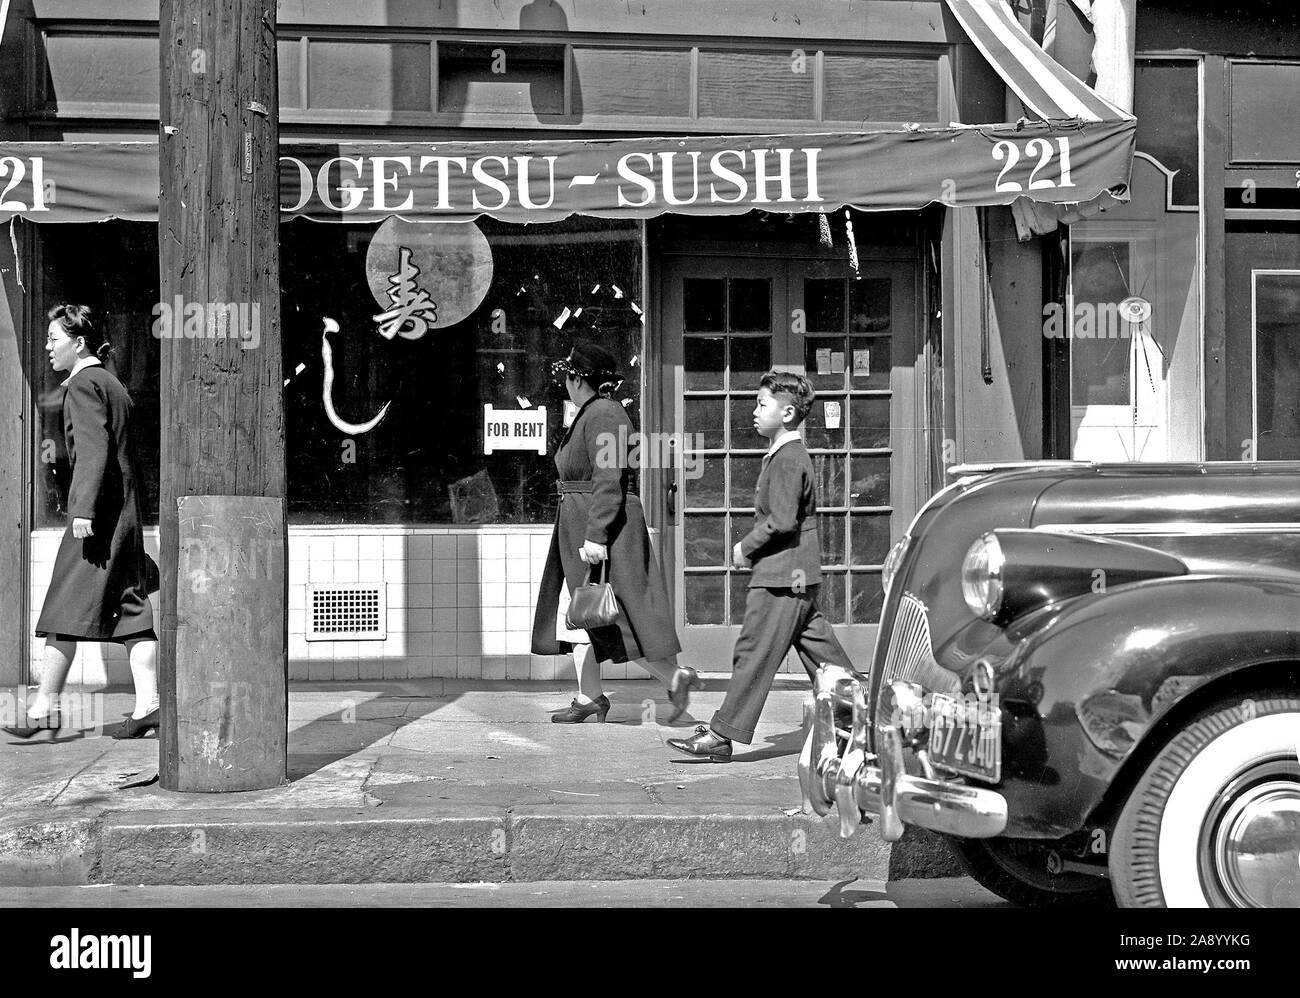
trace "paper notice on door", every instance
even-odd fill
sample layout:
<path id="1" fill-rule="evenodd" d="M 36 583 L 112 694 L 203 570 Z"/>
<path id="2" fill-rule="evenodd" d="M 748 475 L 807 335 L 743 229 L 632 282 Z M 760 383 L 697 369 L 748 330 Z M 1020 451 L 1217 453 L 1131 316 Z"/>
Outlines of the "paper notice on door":
<path id="1" fill-rule="evenodd" d="M 831 374 L 842 374 L 845 370 L 845 353 L 836 351 L 831 353 L 830 362 Z"/>
<path id="2" fill-rule="evenodd" d="M 818 375 L 825 375 L 831 373 L 831 350 L 828 348 L 816 350 L 816 366 Z"/>
<path id="3" fill-rule="evenodd" d="M 870 352 L 869 348 L 853 349 L 853 377 L 860 377 L 865 378 L 870 377 Z"/>
<path id="4" fill-rule="evenodd" d="M 824 415 L 825 427 L 828 429 L 839 429 L 841 424 L 841 418 L 842 412 L 841 403 L 837 401 L 826 401 L 824 404 Z"/>

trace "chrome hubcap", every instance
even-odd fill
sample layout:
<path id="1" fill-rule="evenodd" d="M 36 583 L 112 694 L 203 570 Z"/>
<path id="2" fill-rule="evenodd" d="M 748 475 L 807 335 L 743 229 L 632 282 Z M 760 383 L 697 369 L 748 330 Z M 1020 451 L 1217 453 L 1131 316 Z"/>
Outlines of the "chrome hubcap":
<path id="1" fill-rule="evenodd" d="M 1300 907 L 1300 770 L 1294 761 L 1280 760 L 1253 769 L 1232 782 L 1220 797 L 1222 803 L 1205 827 L 1211 833 L 1202 838 L 1202 853 L 1220 900 L 1230 906 L 1270 908 Z"/>

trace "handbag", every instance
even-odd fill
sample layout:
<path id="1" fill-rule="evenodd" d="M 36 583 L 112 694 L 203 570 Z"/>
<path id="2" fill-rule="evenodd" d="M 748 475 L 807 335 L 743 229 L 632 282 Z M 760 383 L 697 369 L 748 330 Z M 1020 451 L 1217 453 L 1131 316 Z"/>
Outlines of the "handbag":
<path id="1" fill-rule="evenodd" d="M 620 610 L 612 585 L 608 582 L 608 558 L 599 566 L 589 566 L 586 582 L 574 590 L 566 615 L 566 625 L 573 630 L 584 630 L 609 626 L 619 620 Z M 604 581 L 592 581 L 593 570 L 604 576 Z"/>

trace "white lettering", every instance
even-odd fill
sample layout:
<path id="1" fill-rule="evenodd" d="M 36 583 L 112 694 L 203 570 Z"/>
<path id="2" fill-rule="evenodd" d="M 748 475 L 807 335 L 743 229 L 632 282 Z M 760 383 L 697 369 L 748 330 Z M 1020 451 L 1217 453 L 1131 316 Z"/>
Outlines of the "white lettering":
<path id="1" fill-rule="evenodd" d="M 734 204 L 744 200 L 748 193 L 748 183 L 744 176 L 722 165 L 720 160 L 725 156 L 737 157 L 741 170 L 746 168 L 746 155 L 744 151 L 732 150 L 722 150 L 713 154 L 710 161 L 710 169 L 720 180 L 734 185 L 738 191 L 734 197 L 726 198 L 719 194 L 715 185 L 710 184 L 710 198 L 713 203 Z"/>
<path id="2" fill-rule="evenodd" d="M 791 175 L 791 157 L 793 150 L 788 148 L 773 150 L 758 149 L 754 151 L 755 169 L 755 195 L 752 203 L 771 203 L 773 199 L 768 196 L 767 189 L 770 182 L 774 180 L 778 181 L 780 186 L 780 196 L 775 200 L 779 203 L 793 202 Z M 769 176 L 767 162 L 767 153 L 775 151 L 779 161 L 779 172 L 775 177 Z"/>
<path id="3" fill-rule="evenodd" d="M 532 201 L 530 186 L 530 167 L 533 157 L 529 156 L 514 156 L 518 175 L 518 198 L 522 207 L 534 210 L 548 208 L 553 204 L 555 196 L 554 168 L 557 157 L 553 155 L 542 157 L 547 163 L 549 172 L 548 181 L 548 194 L 546 202 L 539 204 Z"/>
<path id="4" fill-rule="evenodd" d="M 438 169 L 438 200 L 434 207 L 439 210 L 446 210 L 450 208 L 449 199 L 449 181 L 448 164 L 455 164 L 463 174 L 467 169 L 467 159 L 462 157 L 425 156 L 420 159 L 419 169 L 422 174 L 429 164 L 436 164 Z"/>
<path id="5" fill-rule="evenodd" d="M 698 199 L 698 170 L 700 151 L 692 151 L 686 154 L 691 158 L 692 182 L 692 192 L 690 197 L 686 199 L 680 199 L 676 196 L 673 172 L 673 162 L 676 152 L 660 153 L 662 182 L 665 203 L 675 206 L 691 205 Z"/>
<path id="6" fill-rule="evenodd" d="M 490 161 L 499 165 L 504 176 L 509 174 L 509 162 L 505 156 L 486 156 L 475 160 L 472 166 L 472 175 L 477 182 L 499 193 L 500 201 L 494 205 L 485 204 L 479 198 L 477 190 L 472 195 L 473 207 L 477 210 L 495 211 L 504 208 L 510 200 L 510 189 L 505 181 L 487 173 L 483 166 Z"/>
<path id="7" fill-rule="evenodd" d="M 386 190 L 398 191 L 399 179 L 395 171 L 391 176 L 386 171 L 385 164 L 392 163 L 403 168 L 408 177 L 412 172 L 411 157 L 375 156 L 371 158 L 372 173 L 373 211 L 410 211 L 413 206 L 413 194 L 409 193 L 405 201 L 397 205 L 386 204 Z"/>
<path id="8" fill-rule="evenodd" d="M 639 201 L 630 200 L 624 193 L 622 185 L 619 185 L 617 192 L 617 202 L 619 207 L 631 207 L 636 208 L 649 206 L 653 201 L 655 192 L 654 183 L 646 176 L 636 173 L 630 166 L 630 160 L 639 159 L 644 162 L 649 169 L 653 169 L 653 158 L 647 153 L 629 153 L 619 158 L 616 168 L 619 176 L 643 189 L 645 193 L 645 198 Z"/>
<path id="9" fill-rule="evenodd" d="M 332 211 L 349 212 L 359 207 L 364 200 L 367 189 L 353 186 L 350 182 L 345 186 L 340 173 L 340 191 L 346 192 L 346 205 L 338 205 L 331 200 L 328 176 L 332 166 L 337 163 L 346 163 L 352 166 L 356 173 L 356 179 L 360 180 L 364 177 L 365 163 L 361 157 L 336 157 L 324 161 L 317 174 L 317 189 L 321 202 Z"/>

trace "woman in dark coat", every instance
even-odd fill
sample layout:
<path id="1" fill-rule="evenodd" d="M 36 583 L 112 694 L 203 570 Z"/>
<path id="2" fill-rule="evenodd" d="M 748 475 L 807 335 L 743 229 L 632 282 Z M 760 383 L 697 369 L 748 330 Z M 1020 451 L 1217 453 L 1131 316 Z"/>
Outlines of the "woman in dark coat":
<path id="1" fill-rule="evenodd" d="M 611 706 L 601 687 L 599 662 L 636 662 L 666 687 L 676 718 L 687 708 L 690 688 L 700 685 L 695 670 L 674 665 L 680 648 L 662 572 L 651 548 L 639 496 L 628 491 L 631 475 L 628 453 L 634 430 L 626 411 L 609 397 L 620 382 L 613 356 L 599 345 L 582 343 L 554 368 L 564 373 L 566 389 L 578 412 L 562 440 L 555 459 L 559 480 L 559 506 L 535 614 L 532 649 L 535 654 L 557 654 L 573 650 L 580 691 L 566 711 L 551 718 L 558 723 L 578 723 L 594 713 L 601 722 Z M 588 568 L 608 560 L 608 578 L 622 611 L 616 624 L 574 635 L 562 622 L 563 598 L 586 581 Z"/>
<path id="2" fill-rule="evenodd" d="M 12 735 L 27 739 L 43 728 L 59 729 L 57 706 L 78 641 L 119 642 L 127 646 L 136 696 L 133 716 L 114 737 L 138 737 L 159 726 L 156 669 L 157 643 L 152 609 L 147 595 L 146 560 L 142 539 L 141 481 L 133 451 L 132 403 L 126 389 L 100 362 L 111 349 L 85 306 L 61 305 L 51 310 L 46 347 L 54 371 L 68 371 L 62 408 L 63 431 L 72 475 L 67 505 L 70 522 L 61 541 L 51 581 L 35 634 L 46 639 L 41 687 L 28 708 L 26 726 L 4 728 Z"/>

